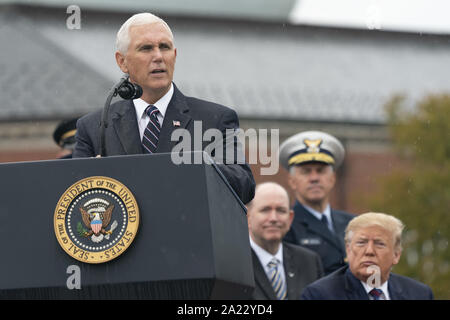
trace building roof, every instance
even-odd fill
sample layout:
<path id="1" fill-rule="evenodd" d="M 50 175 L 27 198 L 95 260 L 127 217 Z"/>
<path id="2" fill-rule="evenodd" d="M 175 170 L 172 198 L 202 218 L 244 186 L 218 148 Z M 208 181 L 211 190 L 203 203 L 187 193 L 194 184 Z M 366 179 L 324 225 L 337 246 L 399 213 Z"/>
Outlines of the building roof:
<path id="1" fill-rule="evenodd" d="M 394 31 L 445 34 L 450 34 L 450 24 L 447 14 L 450 8 L 449 0 L 375 0 L 276 0 L 175 0 L 77 0 L 75 4 L 84 10 L 95 10 L 115 12 L 127 12 L 131 13 L 150 10 L 168 16 L 200 17 L 236 19 L 251 21 L 270 21 L 294 24 L 362 29 L 378 29 Z M 19 5 L 28 5 L 38 7 L 66 8 L 74 4 L 72 0 L 0 0 L 0 4 Z"/>
<path id="2" fill-rule="evenodd" d="M 427 93 L 449 91 L 450 83 L 446 66 L 450 65 L 450 37 L 321 28 L 289 25 L 281 23 L 244 22 L 219 19 L 191 19 L 175 16 L 163 16 L 172 28 L 178 52 L 174 81 L 183 93 L 234 107 L 241 118 L 258 119 L 279 119 L 378 124 L 385 122 L 383 106 L 393 94 L 402 93 L 414 100 Z M 0 95 L 0 120 L 53 119 L 76 116 L 102 107 L 109 89 L 122 76 L 114 60 L 114 43 L 117 30 L 130 14 L 82 10 L 81 30 L 69 30 L 66 26 L 67 13 L 60 10 L 39 10 L 35 8 L 8 7 L 1 13 L 7 22 L 0 27 L 0 40 L 9 44 L 0 54 L 0 83 L 4 94 Z"/>
<path id="3" fill-rule="evenodd" d="M 126 1 L 120 0 L 77 0 L 75 4 L 83 10 L 92 10 L 124 13 L 125 12 L 131 13 L 147 11 L 150 10 L 166 16 L 223 18 L 259 21 L 268 21 L 287 22 L 297 0 L 198 0 L 130 0 Z M 25 5 L 37 7 L 60 8 L 66 8 L 71 5 L 74 5 L 74 1 L 70 0 L 0 0 L 0 4 L 11 5 Z"/>
<path id="4" fill-rule="evenodd" d="M 99 92 L 105 92 L 110 86 L 110 80 L 98 74 L 85 64 L 74 58 L 62 48 L 50 41 L 37 30 L 37 25 L 25 17 L 15 14 L 3 12 L 0 18 L 3 22 L 0 27 L 0 41 L 4 44 L 0 53 L 0 86 L 2 93 L 0 97 L 0 120 L 58 119 L 91 111 L 93 106 L 99 103 L 97 96 Z"/>

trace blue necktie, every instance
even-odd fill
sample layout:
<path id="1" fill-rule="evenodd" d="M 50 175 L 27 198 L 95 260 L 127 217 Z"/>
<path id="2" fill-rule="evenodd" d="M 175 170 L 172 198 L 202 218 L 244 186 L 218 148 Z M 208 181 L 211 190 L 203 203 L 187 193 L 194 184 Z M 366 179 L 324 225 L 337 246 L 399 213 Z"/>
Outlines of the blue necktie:
<path id="1" fill-rule="evenodd" d="M 321 222 L 324 223 L 328 228 L 328 220 L 326 216 L 325 215 L 324 213 L 321 218 Z"/>
<path id="2" fill-rule="evenodd" d="M 144 148 L 144 153 L 148 153 L 150 154 L 155 153 L 159 139 L 160 130 L 161 130 L 160 124 L 157 118 L 159 111 L 154 105 L 149 105 L 145 111 L 147 115 L 148 115 L 150 119 L 144 133 L 142 140 L 142 144 Z"/>
<path id="3" fill-rule="evenodd" d="M 268 263 L 269 271 L 269 279 L 274 290 L 276 296 L 278 300 L 285 300 L 286 298 L 286 285 L 281 276 L 281 274 L 278 268 L 278 260 L 274 259 L 273 259 Z"/>
<path id="4" fill-rule="evenodd" d="M 330 228 L 329 228 L 327 216 L 324 214 L 322 214 L 321 222 L 325 225 L 328 230 L 330 230 L 330 232 L 331 232 Z"/>

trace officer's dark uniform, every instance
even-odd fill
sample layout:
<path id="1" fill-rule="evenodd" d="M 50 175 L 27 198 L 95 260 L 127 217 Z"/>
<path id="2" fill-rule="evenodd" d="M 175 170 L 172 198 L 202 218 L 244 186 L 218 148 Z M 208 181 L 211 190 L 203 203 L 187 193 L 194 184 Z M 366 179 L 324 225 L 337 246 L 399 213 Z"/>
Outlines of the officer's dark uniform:
<path id="1" fill-rule="evenodd" d="M 326 225 L 311 213 L 298 200 L 293 207 L 295 213 L 293 222 L 289 231 L 284 238 L 285 241 L 305 247 L 318 253 L 321 257 L 325 274 L 328 274 L 346 265 L 346 253 L 344 240 L 345 230 L 349 222 L 354 216 L 348 213 L 331 209 L 331 217 L 334 232 L 330 231 Z M 320 162 L 332 165 L 336 168 L 342 163 L 344 157 L 345 151 L 341 143 L 334 137 L 326 133 L 318 131 L 307 131 L 295 135 L 287 139 L 280 147 L 280 162 L 288 171 L 291 166 L 298 165 L 310 162 Z"/>
<path id="2" fill-rule="evenodd" d="M 332 222 L 334 233 L 329 230 L 323 223 L 307 211 L 308 210 L 297 201 L 293 208 L 295 213 L 294 220 L 289 231 L 285 236 L 284 240 L 291 243 L 300 245 L 316 252 L 321 256 L 325 274 L 328 274 L 338 269 L 346 264 L 345 260 L 346 256 L 345 245 L 344 241 L 345 229 L 349 222 L 354 216 L 348 213 L 331 209 Z"/>

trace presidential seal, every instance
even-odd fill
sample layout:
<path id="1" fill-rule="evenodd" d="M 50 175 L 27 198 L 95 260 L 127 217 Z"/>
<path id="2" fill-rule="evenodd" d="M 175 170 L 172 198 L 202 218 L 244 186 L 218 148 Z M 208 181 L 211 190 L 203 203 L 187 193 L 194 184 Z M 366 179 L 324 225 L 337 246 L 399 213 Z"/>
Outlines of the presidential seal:
<path id="1" fill-rule="evenodd" d="M 58 201 L 54 214 L 54 229 L 57 240 L 66 253 L 79 261 L 87 263 L 103 263 L 116 258 L 128 249 L 135 237 L 139 226 L 139 210 L 136 200 L 128 188 L 118 181 L 112 178 L 95 176 L 86 178 L 77 182 L 68 188 Z"/>

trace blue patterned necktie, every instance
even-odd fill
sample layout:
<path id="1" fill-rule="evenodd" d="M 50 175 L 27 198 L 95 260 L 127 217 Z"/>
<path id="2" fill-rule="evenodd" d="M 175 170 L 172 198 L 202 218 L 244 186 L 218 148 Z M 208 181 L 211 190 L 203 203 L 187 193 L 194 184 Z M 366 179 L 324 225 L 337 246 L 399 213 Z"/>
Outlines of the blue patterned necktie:
<path id="1" fill-rule="evenodd" d="M 274 290 L 276 296 L 278 300 L 285 300 L 286 298 L 286 285 L 281 276 L 280 272 L 278 268 L 278 261 L 279 260 L 273 259 L 268 263 L 269 271 L 269 279 Z"/>
<path id="2" fill-rule="evenodd" d="M 373 298 L 372 300 L 385 300 L 384 297 L 383 291 L 379 289 L 374 288 L 369 292 L 369 296 Z"/>
<path id="3" fill-rule="evenodd" d="M 161 128 L 158 120 L 157 115 L 160 111 L 154 106 L 150 104 L 145 111 L 147 115 L 148 115 L 150 119 L 146 128 L 143 135 L 142 142 L 144 153 L 148 153 L 151 154 L 156 152 L 157 145 L 159 140 L 159 136 Z"/>

